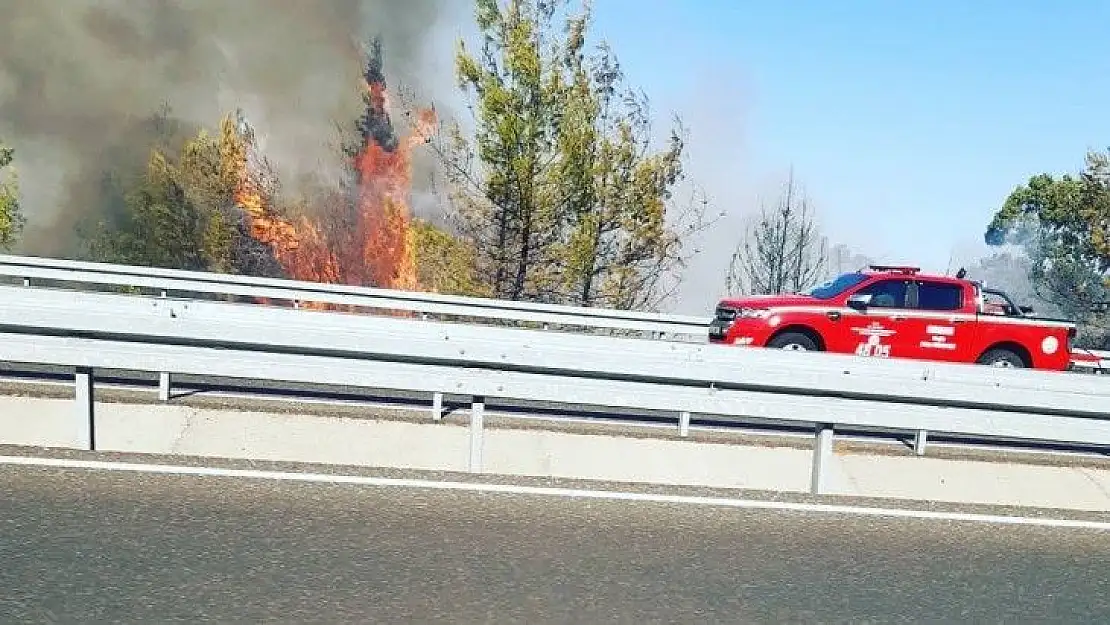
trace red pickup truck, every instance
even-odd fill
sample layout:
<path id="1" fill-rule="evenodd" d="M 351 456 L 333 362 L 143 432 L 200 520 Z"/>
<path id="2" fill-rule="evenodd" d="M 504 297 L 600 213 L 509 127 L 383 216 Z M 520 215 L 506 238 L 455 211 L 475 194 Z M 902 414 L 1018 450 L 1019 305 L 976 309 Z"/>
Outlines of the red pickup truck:
<path id="1" fill-rule="evenodd" d="M 955 277 L 920 273 L 919 268 L 875 265 L 866 270 L 841 275 L 802 294 L 755 296 L 720 300 L 708 332 L 711 343 L 784 349 L 825 351 L 883 358 L 906 358 L 984 364 L 993 366 L 1058 370 L 1070 369 L 1071 340 L 1076 336 L 1076 324 L 1069 321 L 1034 317 L 1030 308 L 1017 306 L 1004 291 L 987 288 L 977 281 L 965 279 L 962 269 Z"/>

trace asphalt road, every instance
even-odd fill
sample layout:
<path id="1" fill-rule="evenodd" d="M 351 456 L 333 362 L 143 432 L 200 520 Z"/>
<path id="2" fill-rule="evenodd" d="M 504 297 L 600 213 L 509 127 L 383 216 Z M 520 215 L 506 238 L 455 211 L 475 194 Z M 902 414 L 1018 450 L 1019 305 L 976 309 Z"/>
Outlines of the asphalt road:
<path id="1" fill-rule="evenodd" d="M 4 622 L 368 622 L 411 623 L 900 622 L 1110 622 L 1110 533 L 1093 531 L 981 525 L 686 506 L 249 480 L 232 478 L 115 473 L 0 466 L 0 614 Z"/>

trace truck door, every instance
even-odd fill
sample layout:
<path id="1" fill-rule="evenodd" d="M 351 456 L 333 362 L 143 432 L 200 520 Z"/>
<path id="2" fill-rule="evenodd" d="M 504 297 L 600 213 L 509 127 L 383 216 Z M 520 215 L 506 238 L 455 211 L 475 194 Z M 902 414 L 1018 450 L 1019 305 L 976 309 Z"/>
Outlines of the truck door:
<path id="1" fill-rule="evenodd" d="M 899 277 L 877 280 L 855 291 L 852 295 L 869 295 L 870 299 L 865 311 L 850 310 L 844 315 L 843 334 L 839 339 L 844 347 L 841 351 L 869 357 L 911 357 L 911 342 L 903 329 L 910 311 L 906 307 L 907 290 L 912 281 L 906 278 Z"/>
<path id="2" fill-rule="evenodd" d="M 904 326 L 916 358 L 954 362 L 969 362 L 973 360 L 976 325 L 974 294 L 964 284 L 937 280 L 916 279 L 908 295 L 908 303 L 915 309 Z"/>

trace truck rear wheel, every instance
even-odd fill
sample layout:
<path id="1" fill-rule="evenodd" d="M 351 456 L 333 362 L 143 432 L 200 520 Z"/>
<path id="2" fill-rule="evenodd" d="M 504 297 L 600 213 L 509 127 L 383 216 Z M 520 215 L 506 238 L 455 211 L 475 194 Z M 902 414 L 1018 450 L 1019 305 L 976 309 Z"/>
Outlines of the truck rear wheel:
<path id="1" fill-rule="evenodd" d="M 805 334 L 796 332 L 786 332 L 772 338 L 767 345 L 768 348 L 782 349 L 796 351 L 820 351 L 817 343 L 809 336 Z"/>
<path id="2" fill-rule="evenodd" d="M 1016 353 L 1010 350 L 1002 348 L 994 348 L 984 353 L 978 360 L 978 364 L 983 364 L 996 367 L 1017 368 L 1025 368 L 1025 364 L 1022 358 Z"/>

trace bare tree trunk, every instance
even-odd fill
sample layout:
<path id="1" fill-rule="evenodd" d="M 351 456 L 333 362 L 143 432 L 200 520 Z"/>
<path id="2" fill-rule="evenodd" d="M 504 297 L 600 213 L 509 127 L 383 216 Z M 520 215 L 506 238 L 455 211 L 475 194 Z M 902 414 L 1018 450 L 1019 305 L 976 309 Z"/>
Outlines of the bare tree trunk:
<path id="1" fill-rule="evenodd" d="M 777 294 L 787 291 L 800 292 L 819 282 L 826 260 L 823 238 L 819 236 L 818 228 L 807 199 L 797 191 L 792 169 L 782 196 L 775 210 L 761 209 L 759 216 L 746 230 L 733 255 L 726 281 L 726 287 L 730 293 L 759 294 Z"/>

